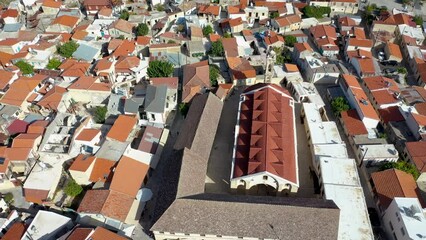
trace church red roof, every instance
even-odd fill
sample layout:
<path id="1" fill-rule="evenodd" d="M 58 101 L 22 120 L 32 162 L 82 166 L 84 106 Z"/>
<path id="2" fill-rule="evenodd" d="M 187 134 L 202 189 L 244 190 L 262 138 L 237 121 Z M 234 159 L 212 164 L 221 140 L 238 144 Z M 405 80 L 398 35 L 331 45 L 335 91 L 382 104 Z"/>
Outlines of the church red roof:
<path id="1" fill-rule="evenodd" d="M 245 98 L 241 104 L 241 110 L 239 124 L 239 133 L 237 139 L 237 146 L 235 158 L 235 165 L 233 175 L 234 178 L 266 171 L 298 185 L 296 151 L 294 125 L 294 110 L 291 103 L 293 100 L 288 91 L 283 88 L 273 84 L 257 84 L 247 89 L 241 96 Z"/>

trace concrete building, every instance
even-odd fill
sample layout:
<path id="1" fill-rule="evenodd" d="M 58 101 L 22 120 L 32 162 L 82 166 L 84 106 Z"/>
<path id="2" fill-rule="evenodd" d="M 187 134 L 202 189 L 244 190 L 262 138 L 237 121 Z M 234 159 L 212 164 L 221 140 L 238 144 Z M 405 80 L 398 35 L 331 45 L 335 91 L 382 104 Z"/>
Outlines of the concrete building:
<path id="1" fill-rule="evenodd" d="M 47 211 L 40 210 L 34 218 L 22 237 L 21 240 L 34 239 L 57 239 L 67 232 L 73 228 L 73 224 L 71 219 L 56 213 Z"/>
<path id="2" fill-rule="evenodd" d="M 394 162 L 398 161 L 399 157 L 398 152 L 393 144 L 379 144 L 377 145 L 374 144 L 370 145 L 358 145 L 357 151 L 355 152 L 357 161 L 360 166 L 364 164 L 367 168 L 371 166 L 379 166 L 387 162 Z"/>
<path id="3" fill-rule="evenodd" d="M 339 80 L 339 84 L 344 92 L 347 99 L 350 104 L 357 112 L 361 120 L 364 124 L 367 129 L 372 129 L 376 128 L 379 122 L 379 118 L 376 112 L 371 104 L 368 100 L 367 96 L 363 90 L 355 77 L 351 75 L 343 74 Z"/>
<path id="4" fill-rule="evenodd" d="M 420 201 L 416 198 L 395 197 L 385 212 L 383 218 L 383 224 L 387 233 L 389 238 L 392 238 L 400 240 L 421 239 L 426 238 L 426 220 L 423 209 L 419 202 Z"/>
<path id="5" fill-rule="evenodd" d="M 235 140 L 233 154 L 233 160 L 231 174 L 231 188 L 236 189 L 240 188 L 254 194 L 260 194 L 264 191 L 269 195 L 279 195 L 297 192 L 299 185 L 297 158 L 297 150 L 294 111 L 294 100 L 286 90 L 276 85 L 257 84 L 247 89 L 240 97 L 239 110 L 239 114 L 235 131 Z"/>
<path id="6" fill-rule="evenodd" d="M 312 83 L 325 84 L 335 84 L 340 75 L 340 71 L 336 64 L 333 64 L 325 63 L 319 59 L 316 58 L 312 56 L 306 56 L 305 59 L 306 59 L 304 68 L 304 72 L 306 77 L 308 81 Z"/>
<path id="7" fill-rule="evenodd" d="M 320 176 L 321 192 L 325 199 L 333 200 L 341 211 L 340 213 L 339 230 L 338 239 L 374 239 L 374 237 L 368 213 L 362 186 L 361 185 L 356 164 L 354 159 L 342 159 L 325 157 L 320 160 L 320 166 L 321 172 Z"/>

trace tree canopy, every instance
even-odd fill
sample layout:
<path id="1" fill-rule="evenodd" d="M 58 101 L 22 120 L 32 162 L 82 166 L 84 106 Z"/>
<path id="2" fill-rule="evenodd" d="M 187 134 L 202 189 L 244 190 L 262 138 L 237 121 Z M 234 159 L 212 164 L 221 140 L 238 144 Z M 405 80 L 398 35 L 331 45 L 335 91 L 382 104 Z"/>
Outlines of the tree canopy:
<path id="1" fill-rule="evenodd" d="M 203 34 L 205 37 L 210 36 L 208 35 L 214 32 L 212 26 L 208 25 L 206 25 L 202 30 Z"/>
<path id="2" fill-rule="evenodd" d="M 75 51 L 76 51 L 79 46 L 79 44 L 74 41 L 68 41 L 70 42 L 65 43 L 60 46 L 59 46 L 57 50 L 59 55 L 66 58 L 70 58 Z"/>
<path id="3" fill-rule="evenodd" d="M 275 11 L 270 14 L 270 18 L 273 19 L 279 17 L 279 13 L 276 11 Z"/>
<path id="4" fill-rule="evenodd" d="M 148 34 L 149 30 L 148 25 L 144 23 L 140 23 L 140 25 L 139 23 L 136 29 L 136 35 L 139 36 L 146 36 Z"/>
<path id="5" fill-rule="evenodd" d="M 302 11 L 305 17 L 311 18 L 312 17 L 319 19 L 320 19 L 324 17 L 324 15 L 328 15 L 331 13 L 331 9 L 330 7 L 326 7 L 308 6 L 310 5 L 303 7 Z"/>
<path id="6" fill-rule="evenodd" d="M 130 13 L 126 10 L 122 10 L 120 14 L 119 18 L 127 21 L 129 19 L 130 15 Z"/>
<path id="7" fill-rule="evenodd" d="M 336 97 L 338 98 L 334 98 L 331 102 L 332 111 L 333 111 L 335 115 L 339 116 L 341 112 L 346 111 L 348 111 L 350 108 L 350 106 L 347 101 L 344 97 Z"/>
<path id="8" fill-rule="evenodd" d="M 64 190 L 65 194 L 69 196 L 74 197 L 78 196 L 83 190 L 83 188 L 74 181 L 76 180 L 72 180 L 65 186 Z"/>
<path id="9" fill-rule="evenodd" d="M 210 55 L 216 57 L 223 57 L 224 55 L 224 50 L 223 46 L 222 41 L 218 40 L 218 41 L 212 43 L 211 49 L 210 51 Z"/>
<path id="10" fill-rule="evenodd" d="M 393 169 L 394 168 L 405 172 L 412 175 L 416 181 L 420 175 L 419 171 L 418 170 L 415 165 L 409 163 L 404 161 L 399 161 L 397 162 L 389 162 L 385 163 L 379 167 L 379 170 L 382 171 L 389 169 Z"/>
<path id="11" fill-rule="evenodd" d="M 422 25 L 423 24 L 423 20 L 422 17 L 417 15 L 417 16 L 414 17 L 413 20 L 416 24 L 417 25 Z"/>
<path id="12" fill-rule="evenodd" d="M 22 60 L 21 60 L 17 62 L 16 61 L 15 66 L 19 68 L 21 72 L 25 75 L 33 74 L 34 73 L 34 69 L 33 66 L 26 62 Z"/>
<path id="13" fill-rule="evenodd" d="M 153 60 L 155 61 L 150 61 L 149 64 L 147 71 L 148 75 L 150 78 L 163 77 L 169 77 L 173 74 L 174 70 L 174 68 L 173 64 L 167 61 L 157 60 Z"/>
<path id="14" fill-rule="evenodd" d="M 289 47 L 294 47 L 294 44 L 297 43 L 297 38 L 291 35 L 287 36 L 285 38 L 285 45 Z"/>
<path id="15" fill-rule="evenodd" d="M 219 76 L 220 72 L 220 71 L 216 65 L 210 65 L 209 68 L 210 82 L 212 87 L 216 87 L 218 85 L 218 81 L 217 80 Z"/>
<path id="16" fill-rule="evenodd" d="M 62 63 L 59 59 L 55 58 L 51 58 L 53 59 L 50 59 L 46 67 L 51 70 L 55 70 L 58 69 L 58 68 Z"/>
<path id="17" fill-rule="evenodd" d="M 280 65 L 282 65 L 286 63 L 290 63 L 292 62 L 291 53 L 290 49 L 289 49 L 286 47 L 274 47 L 274 49 L 273 49 L 276 54 L 275 64 Z"/>
<path id="18" fill-rule="evenodd" d="M 105 106 L 97 106 L 95 109 L 94 116 L 94 120 L 96 123 L 103 124 L 105 122 L 107 111 L 107 107 Z"/>
<path id="19" fill-rule="evenodd" d="M 232 34 L 228 32 L 225 32 L 223 35 L 224 38 L 231 38 L 232 36 Z"/>

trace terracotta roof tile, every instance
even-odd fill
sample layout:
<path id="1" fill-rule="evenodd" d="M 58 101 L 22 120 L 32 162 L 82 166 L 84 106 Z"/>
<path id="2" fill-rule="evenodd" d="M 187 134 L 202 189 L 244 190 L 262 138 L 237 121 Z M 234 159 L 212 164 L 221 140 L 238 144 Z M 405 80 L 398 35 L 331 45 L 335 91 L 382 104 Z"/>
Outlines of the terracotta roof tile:
<path id="1" fill-rule="evenodd" d="M 375 190 L 380 202 L 381 206 L 385 209 L 387 208 L 395 197 L 407 197 L 418 198 L 418 190 L 417 185 L 412 175 L 409 174 L 397 169 L 389 169 L 384 171 L 371 173 L 371 177 L 374 184 Z M 419 198 L 419 199 L 424 207 L 423 201 Z"/>
<path id="2" fill-rule="evenodd" d="M 124 40 L 114 51 L 112 55 L 112 56 L 116 58 L 120 56 L 128 56 L 134 54 L 136 47 L 136 42 L 132 40 Z"/>
<path id="3" fill-rule="evenodd" d="M 33 148 L 35 144 L 35 141 L 42 135 L 38 133 L 22 133 L 13 139 L 12 146 L 14 148 Z"/>
<path id="4" fill-rule="evenodd" d="M 368 39 L 362 39 L 354 38 L 350 38 L 348 42 L 349 46 L 363 47 L 370 48 L 374 45 L 373 44 L 372 40 Z"/>
<path id="5" fill-rule="evenodd" d="M 102 209 L 109 194 L 109 190 L 88 190 L 85 194 L 79 206 L 77 211 L 83 213 L 101 213 Z"/>
<path id="6" fill-rule="evenodd" d="M 80 133 L 76 138 L 75 140 L 84 141 L 92 141 L 97 135 L 101 133 L 102 132 L 98 129 L 83 129 Z"/>
<path id="7" fill-rule="evenodd" d="M 105 239 L 112 240 L 127 240 L 128 238 L 121 236 L 104 228 L 100 227 L 96 227 L 95 231 L 90 235 L 90 239 L 93 240 L 107 240 Z"/>
<path id="8" fill-rule="evenodd" d="M 210 87 L 210 81 L 208 61 L 207 60 L 196 63 L 185 65 L 183 67 L 183 86 L 182 101 L 189 102 L 198 92 L 201 87 Z"/>
<path id="9" fill-rule="evenodd" d="M 57 24 L 67 26 L 72 28 L 76 26 L 80 18 L 67 15 L 63 15 L 61 16 L 56 18 L 52 23 L 52 25 Z"/>
<path id="10" fill-rule="evenodd" d="M 200 5 L 198 8 L 198 13 L 206 14 L 210 14 L 215 16 L 219 16 L 220 12 L 220 6 L 214 5 Z"/>
<path id="11" fill-rule="evenodd" d="M 399 89 L 398 85 L 394 79 L 393 81 L 393 79 L 381 76 L 375 76 L 373 77 L 369 77 L 363 78 L 363 81 L 369 90 L 372 91 L 385 89 L 389 89 L 396 92 L 399 92 L 400 89 Z"/>
<path id="12" fill-rule="evenodd" d="M 366 128 L 359 117 L 358 112 L 354 109 L 352 109 L 347 111 L 341 112 L 341 116 L 343 123 L 344 121 L 345 128 L 349 135 L 352 136 L 368 134 L 368 132 Z"/>
<path id="13" fill-rule="evenodd" d="M 19 13 L 18 10 L 14 9 L 8 9 L 1 14 L 1 18 L 4 18 L 2 19 L 9 17 L 14 18 L 18 17 Z"/>
<path id="14" fill-rule="evenodd" d="M 27 228 L 27 226 L 22 222 L 15 222 L 7 231 L 2 237 L 1 239 L 4 240 L 14 240 L 21 239 L 21 238 L 24 234 Z"/>
<path id="15" fill-rule="evenodd" d="M 256 84 L 246 89 L 243 95 L 245 100 L 241 103 L 240 124 L 235 155 L 235 166 L 232 178 L 240 177 L 263 172 L 268 172 L 284 179 L 298 185 L 296 152 L 294 127 L 294 111 L 290 103 L 293 99 L 287 90 L 273 84 Z"/>
<path id="16" fill-rule="evenodd" d="M 102 16 L 109 17 L 112 15 L 112 9 L 108 7 L 104 7 L 98 12 L 98 16 Z"/>
<path id="17" fill-rule="evenodd" d="M 150 44 L 151 38 L 152 37 L 146 36 L 138 36 L 136 42 L 139 45 L 145 46 Z"/>
<path id="18" fill-rule="evenodd" d="M 37 120 L 30 124 L 27 129 L 27 133 L 31 133 L 44 134 L 44 132 L 49 123 L 48 121 L 44 120 Z"/>
<path id="19" fill-rule="evenodd" d="M 0 89 L 2 89 L 6 88 L 11 80 L 15 75 L 15 73 L 3 70 L 0 69 Z"/>
<path id="20" fill-rule="evenodd" d="M 149 169 L 149 166 L 139 161 L 126 156 L 122 156 L 118 164 L 116 169 L 110 186 L 110 190 L 112 190 L 128 195 L 132 197 L 136 197 L 137 193 L 142 186 L 147 173 Z"/>
<path id="21" fill-rule="evenodd" d="M 19 133 L 25 133 L 29 124 L 22 120 L 16 119 L 6 128 L 10 135 L 13 135 Z"/>
<path id="22" fill-rule="evenodd" d="M 317 26 L 311 27 L 309 30 L 312 35 L 313 35 L 315 39 L 319 39 L 326 36 L 327 37 L 334 39 L 337 39 L 337 36 L 335 28 L 331 26 L 323 25 L 319 25 Z"/>
<path id="23" fill-rule="evenodd" d="M 149 78 L 151 85 L 156 86 L 163 85 L 167 85 L 168 88 L 173 89 L 177 89 L 178 87 L 178 78 L 176 77 L 164 77 L 160 78 Z"/>
<path id="24" fill-rule="evenodd" d="M 89 179 L 92 182 L 99 182 L 97 181 L 106 182 L 110 182 L 113 174 L 112 170 L 113 170 L 117 162 L 106 159 L 100 158 L 96 158 L 94 167 L 93 168 L 92 172 Z"/>
<path id="25" fill-rule="evenodd" d="M 115 121 L 112 127 L 109 131 L 106 137 L 110 139 L 116 140 L 121 142 L 125 142 L 128 138 L 131 132 L 136 125 L 137 124 L 137 120 L 135 117 L 123 115 L 119 115 L 119 117 Z"/>
<path id="26" fill-rule="evenodd" d="M 118 19 L 110 25 L 109 29 L 114 29 L 114 28 L 127 33 L 131 34 L 133 33 L 133 29 L 134 25 L 129 22 L 125 20 L 121 19 Z"/>
<path id="27" fill-rule="evenodd" d="M 111 84 L 102 82 L 97 78 L 89 76 L 82 76 L 76 81 L 67 88 L 70 90 L 78 90 L 97 91 L 101 91 L 110 92 L 111 90 Z"/>
<path id="28" fill-rule="evenodd" d="M 65 88 L 55 86 L 45 94 L 40 101 L 37 102 L 37 105 L 41 106 L 45 108 L 57 111 L 60 104 L 62 100 L 63 96 L 67 91 Z"/>
<path id="29" fill-rule="evenodd" d="M 33 189 L 23 188 L 24 196 L 26 201 L 29 202 L 40 204 L 42 204 L 44 200 L 46 200 L 48 196 L 49 192 L 48 190 L 41 190 Z"/>
<path id="30" fill-rule="evenodd" d="M 426 172 L 426 150 L 425 152 L 426 146 L 426 142 L 424 141 L 420 141 L 418 142 L 407 142 L 406 145 L 406 149 L 409 155 L 417 168 L 421 173 Z"/>
<path id="31" fill-rule="evenodd" d="M 75 158 L 75 159 L 69 169 L 70 170 L 82 172 L 86 172 L 87 170 L 92 164 L 95 160 L 95 156 L 80 154 Z"/>
<path id="32" fill-rule="evenodd" d="M 388 41 L 387 45 L 389 49 L 390 55 L 402 59 L 402 55 L 399 45 L 389 42 Z"/>
<path id="33" fill-rule="evenodd" d="M 88 228 L 76 227 L 72 232 L 66 239 L 67 240 L 86 240 L 89 235 L 90 235 L 93 230 L 92 228 Z"/>
<path id="34" fill-rule="evenodd" d="M 130 211 L 132 205 L 135 198 L 126 194 L 123 194 L 119 192 L 114 191 L 110 191 L 108 197 L 105 202 L 104 206 L 102 210 L 102 214 L 111 218 L 119 220 L 125 222 L 126 218 Z"/>
<path id="35" fill-rule="evenodd" d="M 48 0 L 44 0 L 42 6 L 45 7 L 56 8 L 60 8 L 62 6 L 62 2 L 60 1 Z"/>
<path id="36" fill-rule="evenodd" d="M 378 109 L 379 114 L 384 123 L 393 122 L 398 122 L 405 121 L 405 119 L 401 113 L 398 106 L 394 106 L 383 109 Z"/>
<path id="37" fill-rule="evenodd" d="M 242 79 L 252 78 L 256 77 L 256 70 L 251 65 L 249 61 L 243 58 L 235 57 L 227 57 L 226 60 L 231 71 L 233 80 Z"/>

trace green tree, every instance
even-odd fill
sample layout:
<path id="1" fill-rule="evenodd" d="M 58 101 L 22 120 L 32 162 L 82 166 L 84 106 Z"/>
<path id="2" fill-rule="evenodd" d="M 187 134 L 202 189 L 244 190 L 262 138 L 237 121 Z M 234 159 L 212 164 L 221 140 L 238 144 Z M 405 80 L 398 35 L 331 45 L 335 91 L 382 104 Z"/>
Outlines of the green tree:
<path id="1" fill-rule="evenodd" d="M 290 49 L 289 49 L 285 47 L 274 47 L 274 49 L 273 49 L 276 55 L 275 64 L 280 65 L 282 65 L 286 63 L 291 63 L 292 61 L 291 53 Z"/>
<path id="2" fill-rule="evenodd" d="M 57 50 L 59 55 L 66 58 L 70 58 L 75 51 L 76 51 L 79 46 L 79 44 L 74 41 L 68 41 L 70 42 L 65 43 L 60 46 L 59 46 Z"/>
<path id="3" fill-rule="evenodd" d="M 149 30 L 148 25 L 144 23 L 140 23 L 140 25 L 139 23 L 136 29 L 136 35 L 139 36 L 146 36 L 148 34 Z"/>
<path id="4" fill-rule="evenodd" d="M 9 193 L 4 194 L 3 197 L 4 201 L 8 204 L 11 204 L 14 200 L 13 194 L 9 192 Z"/>
<path id="5" fill-rule="evenodd" d="M 350 107 L 347 101 L 344 97 L 337 97 L 331 101 L 331 104 L 332 110 L 336 116 L 340 116 L 340 114 L 342 111 L 346 111 L 350 109 Z"/>
<path id="6" fill-rule="evenodd" d="M 270 18 L 273 19 L 279 17 L 279 13 L 276 11 L 275 11 L 270 14 Z"/>
<path id="7" fill-rule="evenodd" d="M 164 6 L 161 4 L 157 4 L 155 7 L 157 11 L 161 12 L 165 10 Z"/>
<path id="8" fill-rule="evenodd" d="M 51 58 L 53 59 L 50 59 L 46 67 L 51 70 L 55 70 L 58 69 L 58 68 L 62 63 L 59 59 L 55 58 Z"/>
<path id="9" fill-rule="evenodd" d="M 168 40 L 167 44 L 174 44 L 177 43 L 173 40 Z"/>
<path id="10" fill-rule="evenodd" d="M 182 115 L 182 116 L 186 117 L 187 114 L 189 110 L 189 104 L 187 103 L 182 103 L 184 102 L 180 103 L 178 107 L 180 112 Z"/>
<path id="11" fill-rule="evenodd" d="M 103 124 L 105 122 L 107 111 L 107 107 L 105 106 L 97 106 L 95 109 L 94 116 L 94 120 L 96 123 Z"/>
<path id="12" fill-rule="evenodd" d="M 228 32 L 225 32 L 223 35 L 224 38 L 231 38 L 232 36 L 232 34 Z"/>
<path id="13" fill-rule="evenodd" d="M 302 11 L 305 17 L 311 18 L 312 17 L 319 19 L 320 19 L 324 17 L 324 15 L 328 15 L 331 13 L 331 9 L 330 7 L 326 7 L 308 6 L 310 5 L 303 7 Z"/>
<path id="14" fill-rule="evenodd" d="M 210 65 L 209 68 L 210 82 L 212 87 L 216 87 L 218 84 L 218 80 L 217 82 L 220 72 L 220 71 L 216 65 Z"/>
<path id="15" fill-rule="evenodd" d="M 119 18 L 127 21 L 129 19 L 130 15 L 130 13 L 126 10 L 122 10 L 120 14 Z"/>
<path id="16" fill-rule="evenodd" d="M 366 22 L 367 25 L 371 25 L 375 17 L 374 18 L 374 14 L 373 14 L 377 7 L 378 6 L 374 4 L 370 4 L 366 6 L 364 11 L 362 15 L 362 19 Z"/>
<path id="17" fill-rule="evenodd" d="M 422 17 L 417 15 L 417 16 L 414 17 L 413 20 L 416 24 L 417 25 L 422 25 L 423 23 L 423 18 Z"/>
<path id="18" fill-rule="evenodd" d="M 74 181 L 76 180 L 70 180 L 66 186 L 65 186 L 64 190 L 65 194 L 71 197 L 75 197 L 79 195 L 83 190 L 83 188 Z"/>
<path id="19" fill-rule="evenodd" d="M 223 57 L 224 55 L 224 50 L 223 45 L 221 40 L 219 40 L 217 41 L 212 43 L 212 45 L 210 51 L 210 55 L 216 57 Z"/>
<path id="20" fill-rule="evenodd" d="M 206 37 L 210 35 L 210 34 L 214 32 L 212 26 L 208 25 L 206 25 L 202 30 L 204 36 Z"/>
<path id="21" fill-rule="evenodd" d="M 404 67 L 398 67 L 397 70 L 398 73 L 401 74 L 406 74 L 407 73 L 407 69 Z"/>
<path id="22" fill-rule="evenodd" d="M 408 163 L 404 161 L 399 161 L 397 162 L 389 162 L 382 164 L 379 168 L 380 171 L 383 171 L 388 169 L 392 169 L 394 168 L 402 171 L 412 175 L 416 181 L 420 175 L 419 171 L 418 170 L 415 165 Z"/>
<path id="23" fill-rule="evenodd" d="M 22 60 L 21 60 L 17 62 L 16 61 L 15 66 L 19 68 L 21 72 L 25 75 L 33 74 L 34 73 L 34 69 L 33 66 L 26 62 Z"/>
<path id="24" fill-rule="evenodd" d="M 294 44 L 297 43 L 297 38 L 291 35 L 287 36 L 285 38 L 285 45 L 289 47 L 294 47 Z"/>
<path id="25" fill-rule="evenodd" d="M 173 64 L 167 61 L 157 60 L 153 60 L 155 61 L 150 61 L 149 64 L 147 71 L 148 75 L 150 78 L 163 77 L 169 77 L 173 74 L 174 70 L 174 68 Z"/>

